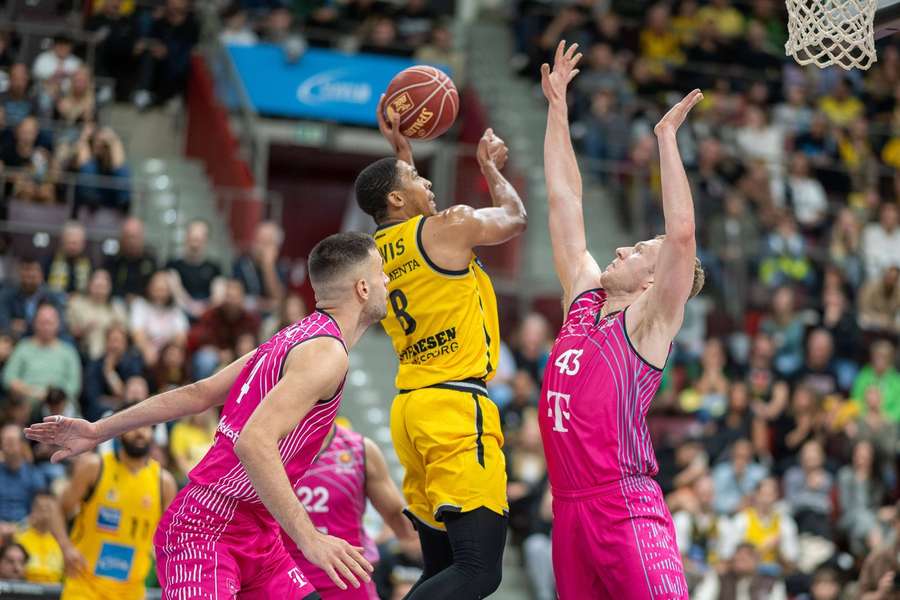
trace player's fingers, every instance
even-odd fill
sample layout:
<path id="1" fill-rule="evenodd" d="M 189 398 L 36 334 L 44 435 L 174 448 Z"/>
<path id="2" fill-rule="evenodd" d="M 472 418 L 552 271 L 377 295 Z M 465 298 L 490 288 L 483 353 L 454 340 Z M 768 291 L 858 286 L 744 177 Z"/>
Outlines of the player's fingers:
<path id="1" fill-rule="evenodd" d="M 568 80 L 570 83 L 574 77 L 581 71 L 578 69 L 574 69 L 570 74 Z"/>
<path id="2" fill-rule="evenodd" d="M 571 59 L 578 47 L 578 43 L 573 43 L 565 52 L 564 56 L 568 59 Z"/>
<path id="3" fill-rule="evenodd" d="M 51 463 L 59 463 L 67 458 L 72 455 L 72 451 L 67 448 L 60 450 L 55 452 L 51 457 Z"/>
<path id="4" fill-rule="evenodd" d="M 335 566 L 337 571 L 344 581 L 351 585 L 354 588 L 359 588 L 360 584 L 358 579 L 353 573 L 348 565 L 343 562 L 338 562 Z M 342 556 L 340 560 L 345 560 Z"/>
<path id="5" fill-rule="evenodd" d="M 549 76 L 550 72 L 550 68 L 548 64 L 544 62 L 541 66 L 541 72 L 542 78 L 545 78 Z"/>
<path id="6" fill-rule="evenodd" d="M 351 547 L 351 551 L 348 553 L 353 560 L 362 567 L 369 572 L 373 572 L 374 568 L 368 560 L 363 556 L 364 549 L 360 547 Z"/>
<path id="7" fill-rule="evenodd" d="M 559 43 L 556 50 L 555 57 L 555 62 L 559 62 L 563 56 L 566 42 L 563 38 Z"/>
<path id="8" fill-rule="evenodd" d="M 336 585 L 342 590 L 347 590 L 347 585 L 343 581 L 337 574 L 334 568 L 330 565 L 326 564 L 323 569 L 335 585 Z"/>
<path id="9" fill-rule="evenodd" d="M 572 59 L 572 66 L 575 66 L 580 61 L 583 56 L 582 52 L 577 54 Z"/>

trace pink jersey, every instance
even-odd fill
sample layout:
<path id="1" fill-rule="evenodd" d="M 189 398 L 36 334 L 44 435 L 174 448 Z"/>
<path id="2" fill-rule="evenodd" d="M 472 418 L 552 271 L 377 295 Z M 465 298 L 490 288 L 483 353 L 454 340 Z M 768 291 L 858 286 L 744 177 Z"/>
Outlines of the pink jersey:
<path id="1" fill-rule="evenodd" d="M 647 411 L 661 380 L 661 370 L 647 363 L 632 346 L 625 328 L 625 310 L 600 319 L 600 311 L 606 300 L 605 290 L 597 289 L 584 292 L 575 299 L 551 351 L 545 371 L 539 407 L 539 419 L 552 489 L 563 493 L 588 489 L 636 476 L 653 476 L 659 471 L 646 422 Z"/>
<path id="2" fill-rule="evenodd" d="M 224 405 L 212 448 L 189 474 L 191 482 L 209 489 L 219 496 L 246 502 L 248 506 L 257 505 L 267 518 L 274 520 L 264 508 L 234 450 L 234 444 L 242 429 L 262 400 L 281 378 L 286 357 L 297 344 L 319 337 L 332 337 L 344 343 L 338 324 L 324 311 L 315 312 L 280 331 L 257 349 L 236 380 Z M 343 382 L 333 397 L 317 403 L 298 425 L 278 445 L 283 465 L 293 486 L 302 477 L 315 457 L 332 425 L 341 403 Z"/>
<path id="3" fill-rule="evenodd" d="M 362 521 L 366 506 L 366 460 L 364 439 L 362 435 L 340 426 L 335 426 L 335 435 L 316 458 L 306 473 L 295 486 L 295 491 L 314 525 L 322 532 L 345 540 L 352 545 L 365 548 L 364 557 L 374 564 L 379 558 L 376 546 L 365 532 Z M 338 591 L 327 575 L 316 566 L 308 562 L 290 538 L 282 531 L 284 543 L 299 567 L 320 592 L 333 588 Z"/>

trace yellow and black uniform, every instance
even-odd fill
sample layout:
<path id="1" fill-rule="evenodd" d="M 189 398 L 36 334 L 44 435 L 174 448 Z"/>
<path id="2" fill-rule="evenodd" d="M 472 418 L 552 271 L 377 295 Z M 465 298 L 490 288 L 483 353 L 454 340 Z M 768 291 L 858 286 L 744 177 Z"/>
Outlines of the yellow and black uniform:
<path id="1" fill-rule="evenodd" d="M 779 536 L 781 523 L 778 513 L 774 513 L 767 517 L 761 516 L 753 507 L 746 509 L 747 523 L 747 528 L 744 541 L 751 544 L 760 551 L 760 560 L 765 563 L 778 563 L 778 548 L 770 546 L 764 550 L 767 544 Z"/>
<path id="2" fill-rule="evenodd" d="M 152 564 L 152 539 L 162 514 L 161 465 L 151 458 L 138 472 L 133 472 L 120 462 L 114 452 L 103 454 L 100 477 L 76 517 L 70 537 L 74 545 L 83 555 L 88 563 L 87 576 L 70 578 L 66 580 L 61 600 L 106 599 L 142 599 L 146 593 L 144 583 Z"/>
<path id="3" fill-rule="evenodd" d="M 496 299 L 490 280 L 474 254 L 466 270 L 452 271 L 437 267 L 425 253 L 421 240 L 425 217 L 421 216 L 379 228 L 374 237 L 384 261 L 384 271 L 389 279 L 389 313 L 382 323 L 391 339 L 400 364 L 395 383 L 399 391 L 392 405 L 391 426 L 394 445 L 405 472 L 403 487 L 409 511 L 424 523 L 440 529 L 443 512 L 467 512 L 483 506 L 501 515 L 507 511 L 505 462 L 502 450 L 503 440 L 497 408 L 487 395 L 486 382 L 494 376 L 499 350 L 499 328 Z"/>

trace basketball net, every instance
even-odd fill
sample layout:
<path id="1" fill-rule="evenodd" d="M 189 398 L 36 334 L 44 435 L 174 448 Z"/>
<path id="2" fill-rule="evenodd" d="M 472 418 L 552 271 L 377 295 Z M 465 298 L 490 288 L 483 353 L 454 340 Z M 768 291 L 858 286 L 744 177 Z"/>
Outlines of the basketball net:
<path id="1" fill-rule="evenodd" d="M 877 59 L 875 50 L 873 24 L 878 0 L 785 0 L 789 15 L 788 24 L 789 38 L 785 46 L 786 53 L 802 65 L 813 64 L 820 68 L 837 65 L 847 70 L 855 68 L 867 70 Z"/>

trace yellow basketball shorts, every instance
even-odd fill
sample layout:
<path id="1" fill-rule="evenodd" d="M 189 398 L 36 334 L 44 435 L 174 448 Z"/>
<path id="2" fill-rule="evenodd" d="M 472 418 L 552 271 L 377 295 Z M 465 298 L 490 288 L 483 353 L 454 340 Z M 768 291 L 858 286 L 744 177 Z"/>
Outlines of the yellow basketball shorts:
<path id="1" fill-rule="evenodd" d="M 391 411 L 391 427 L 393 442 L 399 459 L 405 470 L 403 489 L 410 513 L 423 523 L 434 528 L 443 529 L 443 516 L 449 512 L 465 512 L 484 507 L 502 515 L 507 513 L 505 456 L 502 451 L 503 437 L 497 407 L 488 396 L 484 383 L 475 379 L 458 382 L 449 382 L 425 388 L 400 392 L 394 399 Z"/>

